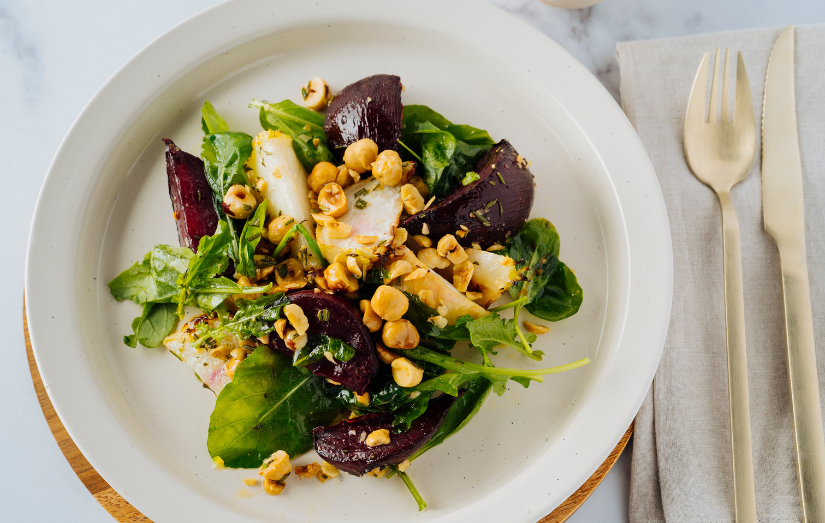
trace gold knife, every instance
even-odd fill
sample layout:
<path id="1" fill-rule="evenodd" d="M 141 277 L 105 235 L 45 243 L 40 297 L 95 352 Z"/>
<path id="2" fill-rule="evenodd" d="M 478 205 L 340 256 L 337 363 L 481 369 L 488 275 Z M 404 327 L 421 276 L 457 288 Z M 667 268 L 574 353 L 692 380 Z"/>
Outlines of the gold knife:
<path id="1" fill-rule="evenodd" d="M 806 255 L 802 173 L 798 141 L 794 84 L 794 26 L 789 26 L 780 33 L 773 46 L 767 68 L 762 117 L 762 179 L 764 224 L 767 234 L 773 238 L 779 249 L 787 348 L 787 358 L 800 494 L 805 523 L 825 523 L 825 442 L 817 376 L 813 326 Z"/>

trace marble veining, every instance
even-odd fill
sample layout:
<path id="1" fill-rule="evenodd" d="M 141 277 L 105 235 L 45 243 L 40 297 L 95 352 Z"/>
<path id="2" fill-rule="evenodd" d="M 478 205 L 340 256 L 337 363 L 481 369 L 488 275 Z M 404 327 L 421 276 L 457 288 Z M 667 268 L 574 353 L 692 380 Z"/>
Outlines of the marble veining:
<path id="1" fill-rule="evenodd" d="M 0 44 L 7 52 L 0 54 L 0 65 L 7 61 L 12 57 L 19 71 L 18 76 L 26 101 L 34 102 L 41 89 L 43 81 L 43 62 L 38 48 L 34 42 L 33 35 L 25 29 L 8 5 L 0 2 Z M 4 70 L 9 71 L 9 64 L 5 64 Z"/>

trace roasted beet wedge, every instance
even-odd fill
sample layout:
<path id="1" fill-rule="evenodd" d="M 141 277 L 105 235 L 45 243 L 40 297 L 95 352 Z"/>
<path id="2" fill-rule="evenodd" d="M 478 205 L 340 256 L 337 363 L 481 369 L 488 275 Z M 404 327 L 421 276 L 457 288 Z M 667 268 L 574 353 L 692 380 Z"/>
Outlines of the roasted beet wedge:
<path id="1" fill-rule="evenodd" d="M 375 346 L 369 331 L 363 323 L 360 312 L 356 306 L 348 299 L 340 296 L 310 291 L 298 291 L 287 296 L 291 303 L 300 306 L 309 321 L 309 327 L 307 331 L 308 335 L 325 335 L 342 340 L 355 349 L 355 354 L 349 361 L 333 363 L 324 359 L 306 367 L 316 375 L 330 379 L 357 393 L 362 394 L 378 371 L 378 361 Z M 270 345 L 280 352 L 291 357 L 293 353 L 277 335 L 271 334 Z M 329 321 L 323 321 L 318 318 L 318 311 L 329 309 Z"/>
<path id="2" fill-rule="evenodd" d="M 218 223 L 218 216 L 212 201 L 212 192 L 205 175 L 203 163 L 201 159 L 183 151 L 179 148 L 169 139 L 162 139 L 166 144 L 166 157 L 169 193 L 172 204 L 177 227 L 180 245 L 187 247 L 196 252 L 199 240 L 202 236 L 214 234 Z"/>
<path id="3" fill-rule="evenodd" d="M 399 433 L 392 433 L 392 425 L 394 417 L 393 413 L 370 414 L 344 421 L 329 427 L 318 427 L 314 429 L 314 443 L 315 449 L 321 458 L 340 469 L 354 475 L 361 476 L 375 468 L 390 465 L 396 465 L 406 459 L 427 442 L 441 425 L 454 400 L 453 396 L 443 395 L 429 401 L 427 411 L 413 422 L 409 430 Z M 365 437 L 379 429 L 390 429 L 390 443 L 373 447 L 366 446 Z"/>
<path id="4" fill-rule="evenodd" d="M 519 161 L 519 154 L 507 140 L 501 140 L 479 162 L 476 171 L 481 179 L 466 186 L 461 187 L 429 209 L 407 218 L 401 224 L 408 232 L 410 236 L 422 234 L 422 229 L 425 223 L 429 230 L 429 236 L 436 241 L 447 234 L 455 234 L 463 225 L 470 229 L 463 238 L 457 238 L 461 245 L 468 247 L 475 242 L 486 248 L 496 243 L 501 243 L 521 230 L 528 218 L 534 201 L 534 177 L 523 160 Z"/>
<path id="5" fill-rule="evenodd" d="M 397 150 L 397 141 L 400 137 L 402 123 L 401 82 L 398 76 L 380 74 L 362 79 L 346 87 L 336 94 L 329 106 L 324 125 L 325 136 L 329 145 L 339 156 L 343 155 L 346 146 L 362 138 L 369 138 L 376 142 L 380 150 Z"/>

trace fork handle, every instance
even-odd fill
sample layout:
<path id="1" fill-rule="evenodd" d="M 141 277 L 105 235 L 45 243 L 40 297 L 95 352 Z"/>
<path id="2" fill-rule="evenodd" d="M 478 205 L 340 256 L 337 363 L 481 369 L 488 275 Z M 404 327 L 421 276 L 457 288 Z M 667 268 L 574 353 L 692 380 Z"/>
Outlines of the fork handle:
<path id="1" fill-rule="evenodd" d="M 816 523 L 825 521 L 825 445 L 816 362 L 813 325 L 806 256 L 804 246 L 797 248 L 780 249 L 781 278 L 785 313 L 785 329 L 787 345 L 787 358 L 795 440 L 797 464 L 803 518 L 806 523 Z"/>
<path id="2" fill-rule="evenodd" d="M 725 304 L 728 386 L 730 409 L 730 428 L 732 452 L 735 517 L 737 523 L 757 523 L 754 475 L 753 469 L 745 332 L 743 286 L 739 224 L 729 192 L 719 192 L 718 195 L 722 213 L 723 235 Z"/>

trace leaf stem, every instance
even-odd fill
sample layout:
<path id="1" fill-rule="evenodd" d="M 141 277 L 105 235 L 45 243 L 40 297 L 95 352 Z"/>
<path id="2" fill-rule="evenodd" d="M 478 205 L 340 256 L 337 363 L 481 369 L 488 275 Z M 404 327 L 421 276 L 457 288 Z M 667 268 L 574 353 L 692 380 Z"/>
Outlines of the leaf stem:
<path id="1" fill-rule="evenodd" d="M 533 355 L 533 351 L 529 343 L 525 337 L 519 326 L 519 315 L 523 304 L 519 304 L 515 307 L 514 314 L 514 325 L 518 336 L 524 348 L 529 355 Z"/>
<path id="2" fill-rule="evenodd" d="M 396 465 L 391 465 L 390 467 L 392 471 L 398 474 L 405 484 L 417 503 L 418 504 L 419 512 L 424 510 L 427 506 L 427 504 L 423 499 L 421 495 L 416 488 L 410 477 L 404 472 L 399 470 Z"/>
<path id="3" fill-rule="evenodd" d="M 277 259 L 283 252 L 290 240 L 299 232 L 304 236 L 310 249 L 323 265 L 326 266 L 327 264 L 318 244 L 302 223 L 294 224 L 279 243 L 272 256 Z"/>
<path id="4" fill-rule="evenodd" d="M 449 370 L 463 374 L 472 373 L 501 375 L 523 377 L 537 381 L 543 381 L 540 376 L 562 372 L 580 367 L 590 363 L 590 359 L 586 358 L 560 366 L 541 369 L 518 369 L 494 367 L 489 367 L 459 360 L 419 346 L 414 349 L 404 351 L 405 356 L 435 364 Z"/>
<path id="5" fill-rule="evenodd" d="M 524 304 L 527 302 L 527 297 L 525 296 L 506 304 L 488 310 L 491 312 L 500 312 L 504 310 Z"/>
<path id="6" fill-rule="evenodd" d="M 397 142 L 415 157 L 419 162 L 424 163 L 420 156 L 418 155 L 410 148 L 399 139 Z"/>

